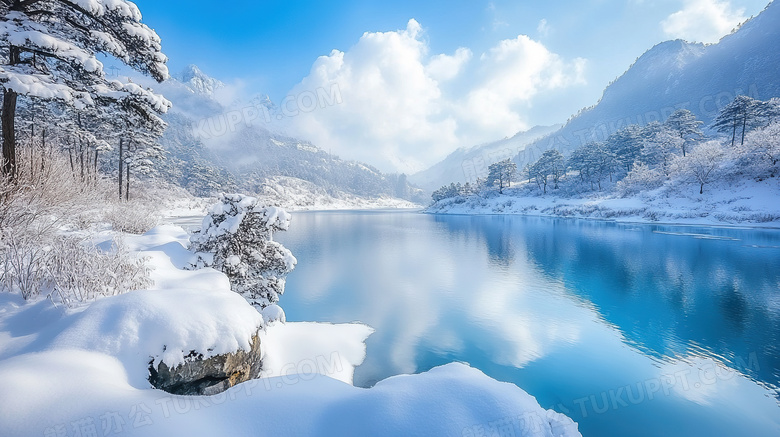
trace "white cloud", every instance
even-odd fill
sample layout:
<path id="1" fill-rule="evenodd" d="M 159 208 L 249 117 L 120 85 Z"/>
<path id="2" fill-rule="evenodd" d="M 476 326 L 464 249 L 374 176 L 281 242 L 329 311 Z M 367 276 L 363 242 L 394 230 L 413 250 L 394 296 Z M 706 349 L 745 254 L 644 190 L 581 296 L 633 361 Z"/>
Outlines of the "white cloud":
<path id="1" fill-rule="evenodd" d="M 747 18 L 744 15 L 744 8 L 734 10 L 728 0 L 684 0 L 684 8 L 672 14 L 661 22 L 662 29 L 668 37 L 685 39 L 691 41 L 710 43 L 716 42 Z"/>
<path id="2" fill-rule="evenodd" d="M 427 74 L 438 81 L 447 81 L 456 77 L 464 66 L 471 60 L 472 56 L 471 50 L 462 47 L 457 49 L 454 55 L 441 54 L 433 56 L 426 67 Z"/>
<path id="3" fill-rule="evenodd" d="M 528 127 L 523 111 L 527 111 L 539 91 L 583 83 L 584 60 L 565 61 L 539 43 L 525 36 L 503 41 L 476 59 L 468 48 L 459 48 L 452 54 L 429 54 L 429 47 L 423 38 L 424 31 L 416 20 L 410 20 L 405 30 L 365 33 L 355 45 L 345 52 L 336 50 L 316 60 L 309 74 L 290 93 L 295 95 L 338 84 L 342 103 L 317 109 L 292 118 L 293 133 L 345 158 L 362 160 L 388 171 L 415 172 L 435 163 L 456 148 L 498 139 Z"/>
<path id="4" fill-rule="evenodd" d="M 536 95 L 541 91 L 585 83 L 583 74 L 585 65 L 585 59 L 576 59 L 572 62 L 566 62 L 558 55 L 549 51 L 544 45 L 523 34 L 514 39 L 502 41 L 480 58 L 480 80 L 477 86 L 468 93 L 465 106 L 469 113 L 463 117 L 476 125 L 477 130 L 491 132 L 503 132 L 506 136 L 528 127 L 520 110 L 522 106 L 528 107 Z"/>
<path id="5" fill-rule="evenodd" d="M 542 38 L 544 38 L 548 36 L 551 30 L 551 28 L 547 20 L 545 19 L 541 19 L 537 27 L 537 31 L 538 35 Z"/>

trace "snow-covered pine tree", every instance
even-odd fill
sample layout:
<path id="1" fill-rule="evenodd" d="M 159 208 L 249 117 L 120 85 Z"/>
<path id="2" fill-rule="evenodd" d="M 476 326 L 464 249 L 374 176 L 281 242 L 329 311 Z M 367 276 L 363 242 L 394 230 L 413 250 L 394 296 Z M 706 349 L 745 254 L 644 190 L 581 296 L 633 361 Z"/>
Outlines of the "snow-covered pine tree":
<path id="1" fill-rule="evenodd" d="M 558 183 L 563 175 L 565 174 L 566 162 L 562 154 L 553 148 L 544 152 L 540 158 L 529 168 L 529 172 L 536 181 L 538 186 L 546 193 L 546 189 L 551 177 L 555 188 L 558 189 Z"/>
<path id="2" fill-rule="evenodd" d="M 488 169 L 488 173 L 487 182 L 488 186 L 494 186 L 498 185 L 500 193 L 503 193 L 503 187 L 511 187 L 511 182 L 514 178 L 517 172 L 517 165 L 510 159 L 506 159 L 490 165 Z"/>
<path id="3" fill-rule="evenodd" d="M 670 115 L 665 122 L 664 126 L 670 129 L 678 135 L 683 140 L 682 149 L 683 156 L 686 156 L 687 150 L 687 145 L 692 142 L 699 140 L 703 137 L 703 133 L 700 128 L 703 122 L 696 119 L 695 115 L 690 111 L 686 109 L 679 109 Z"/>
<path id="4" fill-rule="evenodd" d="M 639 157 L 642 145 L 643 135 L 643 130 L 637 125 L 630 125 L 609 136 L 605 143 L 606 148 L 613 153 L 617 161 L 627 173 L 631 168 L 633 164 Z"/>
<path id="5" fill-rule="evenodd" d="M 670 166 L 677 152 L 684 150 L 685 139 L 677 132 L 666 126 L 662 126 L 660 130 L 644 140 L 640 156 L 642 163 L 649 165 L 651 169 L 657 169 L 667 176 L 670 174 Z"/>
<path id="6" fill-rule="evenodd" d="M 199 256 L 194 268 L 211 267 L 223 272 L 229 277 L 232 290 L 244 296 L 248 302 L 262 310 L 276 304 L 284 291 L 286 275 L 292 271 L 297 261 L 290 251 L 273 239 L 274 232 L 288 230 L 291 216 L 280 208 L 263 206 L 255 198 L 237 194 L 223 194 L 204 220 L 201 231 L 193 237 L 191 250 Z"/>
<path id="7" fill-rule="evenodd" d="M 766 108 L 765 103 L 747 96 L 740 95 L 722 109 L 713 123 L 713 128 L 722 133 L 731 134 L 731 147 L 735 147 L 738 129 L 741 133 L 741 144 L 744 144 L 745 137 L 748 131 L 761 125 Z"/>
<path id="8" fill-rule="evenodd" d="M 15 124 L 17 100 L 19 94 L 46 100 L 58 100 L 79 108 L 95 105 L 95 99 L 107 92 L 115 99 L 120 94 L 135 94 L 138 87 L 119 85 L 107 86 L 102 63 L 97 59 L 96 54 L 110 55 L 158 81 L 168 78 L 167 58 L 161 51 L 160 38 L 155 32 L 141 22 L 141 13 L 134 3 L 126 0 L 0 0 L 0 83 L 4 89 L 2 112 L 3 161 L 2 173 L 9 177 L 14 178 L 16 165 L 16 131 Z"/>
<path id="9" fill-rule="evenodd" d="M 585 146 L 586 150 L 586 161 L 592 176 L 592 181 L 596 181 L 600 191 L 602 187 L 602 182 L 608 175 L 611 181 L 614 170 L 618 162 L 614 153 L 607 148 L 604 143 L 590 143 Z"/>
<path id="10" fill-rule="evenodd" d="M 129 192 L 131 169 L 140 174 L 150 174 L 152 167 L 152 159 L 162 159 L 165 153 L 159 141 L 168 124 L 156 114 L 167 112 L 171 105 L 169 101 L 133 83 L 123 84 L 117 81 L 108 82 L 110 91 L 104 91 L 101 98 L 105 105 L 121 116 L 115 118 L 115 128 L 119 138 L 118 171 L 119 192 L 120 200 L 123 195 L 123 180 L 124 182 L 124 198 L 129 201 Z"/>

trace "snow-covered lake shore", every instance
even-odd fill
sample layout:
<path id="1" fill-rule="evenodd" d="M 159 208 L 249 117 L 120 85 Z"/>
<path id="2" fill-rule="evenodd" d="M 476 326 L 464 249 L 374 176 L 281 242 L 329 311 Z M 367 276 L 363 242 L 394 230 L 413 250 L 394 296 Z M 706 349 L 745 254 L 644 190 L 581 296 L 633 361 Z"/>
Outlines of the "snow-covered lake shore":
<path id="1" fill-rule="evenodd" d="M 716 184 L 700 195 L 691 184 L 672 191 L 666 187 L 624 198 L 614 194 L 596 195 L 585 197 L 560 197 L 552 195 L 528 194 L 528 187 L 505 189 L 503 194 L 492 192 L 485 196 L 476 195 L 455 197 L 442 200 L 426 208 L 423 212 L 435 214 L 480 215 L 503 214 L 608 220 L 617 222 L 692 225 L 780 228 L 780 185 L 775 177 L 761 182 L 745 181 L 740 184 Z"/>

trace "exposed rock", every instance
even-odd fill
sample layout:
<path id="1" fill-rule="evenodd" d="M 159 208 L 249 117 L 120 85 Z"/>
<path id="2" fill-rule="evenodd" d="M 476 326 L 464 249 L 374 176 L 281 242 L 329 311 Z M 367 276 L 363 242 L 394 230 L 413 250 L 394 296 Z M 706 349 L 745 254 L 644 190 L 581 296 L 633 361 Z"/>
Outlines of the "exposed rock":
<path id="1" fill-rule="evenodd" d="M 173 394 L 182 395 L 212 395 L 222 392 L 235 385 L 258 377 L 262 368 L 262 360 L 260 338 L 256 334 L 253 338 L 250 351 L 240 350 L 234 353 L 219 355 L 205 359 L 201 353 L 192 350 L 185 359 L 185 363 L 170 369 L 163 361 L 155 368 L 152 361 L 149 367 L 150 376 L 149 381 L 154 387 Z"/>

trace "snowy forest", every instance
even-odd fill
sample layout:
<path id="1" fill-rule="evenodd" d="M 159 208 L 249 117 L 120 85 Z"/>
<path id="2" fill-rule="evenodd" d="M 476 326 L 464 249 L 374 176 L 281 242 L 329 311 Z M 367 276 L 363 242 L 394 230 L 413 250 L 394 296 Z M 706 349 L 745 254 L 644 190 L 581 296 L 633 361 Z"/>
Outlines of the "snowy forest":
<path id="1" fill-rule="evenodd" d="M 733 101 L 723 107 L 711 126 L 705 126 L 687 109 L 674 111 L 663 123 L 653 121 L 643 126 L 631 125 L 617 131 L 602 142 L 590 142 L 565 155 L 556 149 L 545 150 L 538 159 L 518 171 L 515 163 L 509 160 L 491 164 L 489 175 L 475 184 L 451 184 L 434 191 L 432 210 L 465 203 L 470 196 L 475 200 L 491 196 L 496 191 L 504 195 L 504 188 L 516 182 L 515 187 L 507 197 L 545 197 L 565 199 L 597 199 L 611 196 L 617 198 L 644 197 L 683 192 L 703 194 L 713 185 L 733 186 L 743 182 L 758 182 L 777 177 L 780 173 L 780 99 L 761 101 L 745 96 L 737 96 Z M 754 216 L 755 221 L 774 221 L 774 216 Z"/>

